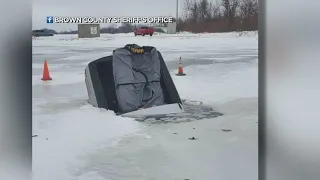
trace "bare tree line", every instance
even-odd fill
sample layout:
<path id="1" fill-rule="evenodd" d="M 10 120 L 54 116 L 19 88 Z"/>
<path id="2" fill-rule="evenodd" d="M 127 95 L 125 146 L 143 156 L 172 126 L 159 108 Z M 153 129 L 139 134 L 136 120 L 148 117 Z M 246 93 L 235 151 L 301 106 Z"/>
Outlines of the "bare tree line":
<path id="1" fill-rule="evenodd" d="M 180 31 L 186 31 L 195 33 L 210 32 L 208 33 L 217 32 L 244 31 L 258 30 L 258 17 L 259 11 L 258 0 L 182 0 L 182 16 L 179 18 L 177 30 Z M 116 24 L 112 24 L 106 27 L 101 28 L 100 33 L 110 33 L 114 34 L 119 33 L 126 33 L 133 32 L 135 28 L 143 25 L 124 23 L 118 27 Z M 77 31 L 59 32 L 59 34 L 75 34 L 78 32 Z M 156 32 L 164 32 L 160 28 L 156 28 Z"/>
<path id="2" fill-rule="evenodd" d="M 218 32 L 241 31 L 247 31 L 258 30 L 258 15 L 259 11 L 258 0 L 225 0 L 217 1 L 214 3 L 209 0 L 183 0 L 183 14 L 179 20 L 178 29 L 184 31 L 190 31 L 195 33 L 206 32 Z"/>

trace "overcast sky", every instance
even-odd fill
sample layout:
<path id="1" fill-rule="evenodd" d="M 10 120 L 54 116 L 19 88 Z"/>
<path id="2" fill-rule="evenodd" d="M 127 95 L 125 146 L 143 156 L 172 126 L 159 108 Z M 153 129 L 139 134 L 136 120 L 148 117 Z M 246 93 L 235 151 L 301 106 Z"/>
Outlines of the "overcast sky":
<path id="1" fill-rule="evenodd" d="M 176 16 L 176 0 L 33 0 L 33 29 L 47 28 L 54 29 L 58 31 L 68 30 L 72 29 L 75 30 L 78 26 L 75 24 L 46 24 L 46 16 L 75 16 L 79 17 L 88 16 L 92 16 L 97 17 L 102 16 L 106 17 L 121 16 L 148 16 L 146 17 L 155 16 Z M 105 24 L 100 26 L 106 26 Z"/>

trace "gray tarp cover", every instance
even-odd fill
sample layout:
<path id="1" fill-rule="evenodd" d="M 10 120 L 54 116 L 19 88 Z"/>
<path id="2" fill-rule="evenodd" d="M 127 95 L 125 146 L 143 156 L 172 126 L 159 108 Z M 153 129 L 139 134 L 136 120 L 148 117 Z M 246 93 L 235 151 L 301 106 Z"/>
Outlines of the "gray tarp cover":
<path id="1" fill-rule="evenodd" d="M 114 51 L 113 56 L 113 69 L 116 92 L 117 97 L 120 111 L 124 113 L 136 110 L 140 108 L 144 108 L 153 106 L 162 105 L 164 104 L 164 97 L 162 89 L 160 83 L 160 62 L 158 53 L 156 48 L 152 48 L 152 50 L 143 54 L 134 54 L 124 48 L 119 48 Z"/>

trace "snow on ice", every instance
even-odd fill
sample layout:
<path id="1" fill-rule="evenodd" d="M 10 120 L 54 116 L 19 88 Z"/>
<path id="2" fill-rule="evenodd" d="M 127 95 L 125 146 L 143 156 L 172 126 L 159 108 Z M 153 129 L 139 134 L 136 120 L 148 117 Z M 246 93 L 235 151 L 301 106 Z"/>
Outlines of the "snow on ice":
<path id="1" fill-rule="evenodd" d="M 240 179 L 253 180 L 257 179 L 258 152 L 257 115 L 258 80 L 258 45 L 257 32 L 235 33 L 200 34 L 182 33 L 173 35 L 159 34 L 149 37 L 136 37 L 132 34 L 102 34 L 102 37 L 93 39 L 79 39 L 72 35 L 58 35 L 51 37 L 41 37 L 33 39 L 33 134 L 38 136 L 33 138 L 33 172 L 34 180 L 65 180 L 70 179 L 87 180 L 91 179 L 106 180 L 116 180 L 129 179 L 133 180 L 156 179 Z M 198 121 L 192 121 L 187 123 L 150 125 L 133 119 L 116 116 L 113 112 L 96 108 L 86 103 L 87 95 L 84 79 L 84 70 L 87 63 L 103 56 L 111 55 L 113 49 L 132 43 L 154 46 L 161 52 L 166 62 L 181 98 L 201 102 L 224 114 L 220 117 Z M 48 60 L 50 73 L 53 81 L 49 82 L 41 82 L 43 60 Z M 186 77 L 178 77 L 174 75 L 177 71 L 177 63 L 181 56 Z M 196 136 L 198 141 L 188 141 L 189 136 Z M 223 132 L 220 128 L 230 128 L 231 132 Z"/>

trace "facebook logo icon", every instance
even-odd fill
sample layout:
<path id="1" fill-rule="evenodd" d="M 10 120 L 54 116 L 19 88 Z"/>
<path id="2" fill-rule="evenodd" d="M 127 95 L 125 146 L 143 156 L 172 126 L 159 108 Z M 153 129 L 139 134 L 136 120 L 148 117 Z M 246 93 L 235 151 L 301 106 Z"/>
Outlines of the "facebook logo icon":
<path id="1" fill-rule="evenodd" d="M 47 16 L 47 23 L 53 23 L 53 16 Z"/>

